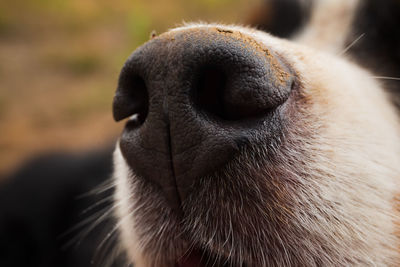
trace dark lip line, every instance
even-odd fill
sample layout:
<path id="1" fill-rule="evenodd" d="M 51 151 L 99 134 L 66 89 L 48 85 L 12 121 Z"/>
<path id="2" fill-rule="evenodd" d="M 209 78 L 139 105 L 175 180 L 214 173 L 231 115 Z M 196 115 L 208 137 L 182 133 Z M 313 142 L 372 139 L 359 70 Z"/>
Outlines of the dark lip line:
<path id="1" fill-rule="evenodd" d="M 172 150 L 172 140 L 171 135 L 170 118 L 168 98 L 168 85 L 167 85 L 163 87 L 163 89 L 164 97 L 162 109 L 164 122 L 166 123 L 167 138 L 168 155 L 169 159 L 168 159 L 172 175 L 173 183 L 173 184 L 175 188 L 177 204 L 177 207 L 174 209 L 177 216 L 181 218 L 183 217 L 182 202 L 182 197 L 179 192 L 177 183 L 175 167 L 174 166 L 174 162 Z"/>
<path id="2" fill-rule="evenodd" d="M 172 174 L 173 181 L 176 193 L 177 193 L 177 199 L 179 208 L 175 211 L 179 214 L 176 214 L 180 217 L 183 217 L 182 203 L 182 199 L 178 189 L 176 178 L 175 170 L 174 166 L 174 162 L 172 152 L 172 146 L 171 135 L 169 118 L 167 116 L 167 122 L 166 120 L 167 125 L 168 147 L 169 157 L 169 161 Z"/>
<path id="3" fill-rule="evenodd" d="M 198 260 L 202 267 L 212 267 L 216 266 L 223 267 L 233 267 L 231 266 L 238 267 L 247 267 L 246 262 L 244 262 L 240 265 L 233 265 L 232 261 L 228 258 L 225 256 L 215 252 L 207 248 L 202 248 L 202 246 L 198 246 L 200 247 L 195 247 L 189 250 L 183 255 L 177 259 L 175 261 L 176 266 L 180 266 L 179 261 L 190 259 L 192 253 L 193 253 L 195 258 Z M 185 266 L 187 265 L 182 265 Z"/>

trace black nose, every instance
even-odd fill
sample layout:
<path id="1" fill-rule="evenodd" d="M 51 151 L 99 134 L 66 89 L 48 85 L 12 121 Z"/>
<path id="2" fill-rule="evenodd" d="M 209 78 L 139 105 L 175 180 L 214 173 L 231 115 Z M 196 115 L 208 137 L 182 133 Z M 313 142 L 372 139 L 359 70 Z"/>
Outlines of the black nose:
<path id="1" fill-rule="evenodd" d="M 138 178 L 151 183 L 164 195 L 173 209 L 179 210 L 181 204 L 191 192 L 194 182 L 222 168 L 245 146 L 255 138 L 256 132 L 267 125 L 272 136 L 278 129 L 274 118 L 275 110 L 287 100 L 291 92 L 294 77 L 290 69 L 274 52 L 247 36 L 238 32 L 209 27 L 170 32 L 155 38 L 139 48 L 130 56 L 122 70 L 113 105 L 114 117 L 117 121 L 131 116 L 120 140 L 120 147 L 123 155 L 133 172 Z"/>

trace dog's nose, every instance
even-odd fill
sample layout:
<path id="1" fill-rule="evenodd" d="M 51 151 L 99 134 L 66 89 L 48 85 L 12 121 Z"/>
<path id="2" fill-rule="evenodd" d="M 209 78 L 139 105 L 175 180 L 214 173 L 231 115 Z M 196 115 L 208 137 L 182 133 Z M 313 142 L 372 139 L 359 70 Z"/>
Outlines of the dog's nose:
<path id="1" fill-rule="evenodd" d="M 181 205 L 189 195 L 195 182 L 223 169 L 237 153 L 254 139 L 261 126 L 270 125 L 269 130 L 271 135 L 280 130 L 273 113 L 289 98 L 294 80 L 294 76 L 288 65 L 274 52 L 250 37 L 239 32 L 211 27 L 179 30 L 160 35 L 139 48 L 130 56 L 122 70 L 113 105 L 114 118 L 118 121 L 131 116 L 120 139 L 120 150 L 138 180 L 152 184 L 168 201 L 173 209 L 180 210 Z"/>

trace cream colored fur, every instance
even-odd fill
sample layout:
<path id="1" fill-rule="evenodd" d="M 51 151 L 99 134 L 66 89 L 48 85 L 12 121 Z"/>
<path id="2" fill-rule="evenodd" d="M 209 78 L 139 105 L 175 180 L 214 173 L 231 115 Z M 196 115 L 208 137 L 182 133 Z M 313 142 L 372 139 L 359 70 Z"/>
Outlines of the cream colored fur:
<path id="1" fill-rule="evenodd" d="M 312 12 L 310 21 L 306 27 L 296 36 L 293 38 L 295 42 L 307 45 L 308 46 L 323 50 L 326 52 L 338 53 L 342 50 L 347 37 L 351 28 L 351 24 L 358 4 L 361 0 L 320 0 L 314 2 L 315 6 Z"/>

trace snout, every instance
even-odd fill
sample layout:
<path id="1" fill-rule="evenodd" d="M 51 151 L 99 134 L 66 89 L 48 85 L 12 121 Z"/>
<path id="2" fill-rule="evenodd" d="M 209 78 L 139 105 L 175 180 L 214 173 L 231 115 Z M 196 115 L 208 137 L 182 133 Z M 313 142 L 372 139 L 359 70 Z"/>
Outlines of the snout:
<path id="1" fill-rule="evenodd" d="M 256 143 L 259 131 L 271 138 L 280 134 L 284 125 L 283 111 L 295 82 L 294 73 L 282 57 L 267 47 L 250 37 L 238 32 L 212 27 L 171 31 L 153 39 L 139 48 L 130 56 L 121 72 L 117 91 L 114 98 L 113 108 L 114 118 L 118 121 L 130 116 L 120 140 L 120 149 L 133 174 L 158 189 L 172 209 L 181 212 L 181 206 L 192 190 L 196 190 L 193 185 L 197 179 L 207 179 L 207 175 L 220 170 L 248 145 Z"/>

